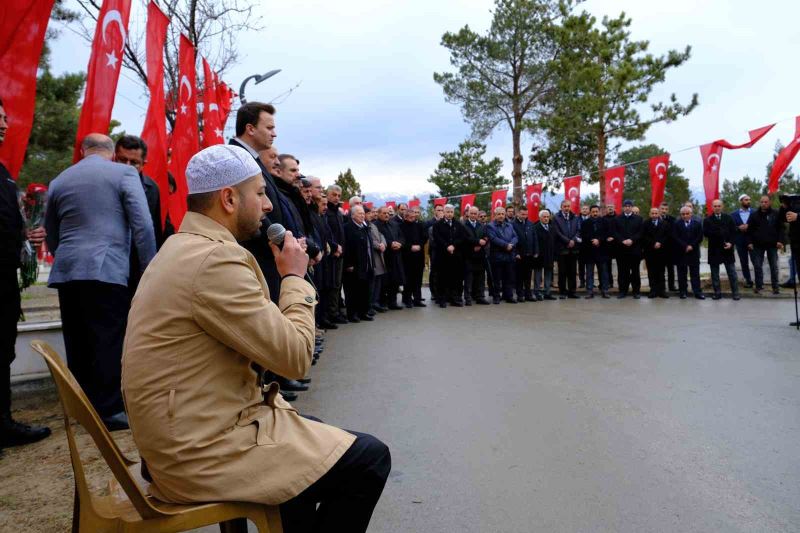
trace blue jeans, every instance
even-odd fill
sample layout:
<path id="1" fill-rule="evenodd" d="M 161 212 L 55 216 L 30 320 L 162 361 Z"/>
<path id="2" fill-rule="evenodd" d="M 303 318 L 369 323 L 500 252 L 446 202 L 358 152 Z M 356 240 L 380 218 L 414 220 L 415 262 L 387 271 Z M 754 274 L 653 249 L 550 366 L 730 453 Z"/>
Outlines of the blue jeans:
<path id="1" fill-rule="evenodd" d="M 609 288 L 609 284 L 607 266 L 607 262 L 603 260 L 596 263 L 591 259 L 587 259 L 585 263 L 585 281 L 587 290 L 591 293 L 594 289 L 594 269 L 597 268 L 600 285 L 600 289 L 603 293 L 607 292 Z"/>
<path id="2" fill-rule="evenodd" d="M 747 284 L 751 284 L 752 282 L 751 274 L 749 264 L 751 261 L 755 266 L 755 251 L 748 250 L 746 243 L 735 244 L 735 246 L 741 267 L 743 278 Z"/>
<path id="3" fill-rule="evenodd" d="M 770 273 L 771 285 L 773 289 L 779 289 L 779 276 L 778 253 L 777 248 L 771 248 L 765 249 L 754 246 L 752 257 L 755 275 L 755 289 L 763 289 L 764 283 L 763 263 L 764 259 L 764 254 L 766 254 L 770 269 Z"/>

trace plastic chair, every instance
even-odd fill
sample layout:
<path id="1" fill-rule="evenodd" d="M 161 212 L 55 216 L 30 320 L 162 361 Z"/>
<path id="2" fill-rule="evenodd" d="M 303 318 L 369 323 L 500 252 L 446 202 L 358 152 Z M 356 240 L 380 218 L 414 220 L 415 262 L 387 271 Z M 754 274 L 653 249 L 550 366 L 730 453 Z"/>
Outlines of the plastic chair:
<path id="1" fill-rule="evenodd" d="M 73 532 L 181 532 L 219 523 L 222 533 L 247 533 L 246 519 L 252 520 L 260 533 L 283 533 L 278 507 L 242 502 L 227 502 L 184 505 L 161 502 L 149 495 L 147 489 L 150 484 L 141 477 L 139 463 L 130 460 L 122 453 L 63 360 L 49 344 L 36 339 L 31 345 L 45 360 L 56 384 L 65 419 L 65 428 L 75 480 L 75 493 L 73 513 Z M 89 489 L 70 420 L 76 420 L 88 432 L 114 476 L 109 485 L 110 496 L 100 496 L 92 493 Z"/>

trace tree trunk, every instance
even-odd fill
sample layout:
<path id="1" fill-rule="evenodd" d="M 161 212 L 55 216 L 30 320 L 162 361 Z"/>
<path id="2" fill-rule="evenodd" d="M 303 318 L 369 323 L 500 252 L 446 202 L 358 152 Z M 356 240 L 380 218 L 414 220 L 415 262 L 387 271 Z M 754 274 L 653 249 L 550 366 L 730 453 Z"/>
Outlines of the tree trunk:
<path id="1" fill-rule="evenodd" d="M 598 169 L 600 190 L 599 195 L 601 205 L 605 205 L 606 202 L 605 197 L 605 175 L 604 177 L 606 161 L 606 137 L 604 131 L 601 130 L 598 134 Z"/>
<path id="2" fill-rule="evenodd" d="M 512 196 L 512 201 L 513 205 L 518 206 L 522 204 L 522 166 L 523 158 L 521 154 L 521 127 L 517 124 L 512 131 L 513 155 L 512 163 L 513 161 L 512 180 L 513 187 Z"/>

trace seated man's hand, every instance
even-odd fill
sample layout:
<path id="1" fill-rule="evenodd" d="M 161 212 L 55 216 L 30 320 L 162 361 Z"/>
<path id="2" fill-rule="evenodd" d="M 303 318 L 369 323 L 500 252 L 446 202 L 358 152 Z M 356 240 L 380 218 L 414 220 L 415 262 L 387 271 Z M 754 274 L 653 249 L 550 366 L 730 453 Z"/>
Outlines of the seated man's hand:
<path id="1" fill-rule="evenodd" d="M 277 270 L 280 276 L 295 275 L 302 278 L 304 277 L 308 266 L 309 259 L 305 251 L 296 238 L 292 235 L 291 231 L 287 231 L 284 239 L 283 248 L 279 249 L 278 247 L 270 242 L 275 260 Z"/>

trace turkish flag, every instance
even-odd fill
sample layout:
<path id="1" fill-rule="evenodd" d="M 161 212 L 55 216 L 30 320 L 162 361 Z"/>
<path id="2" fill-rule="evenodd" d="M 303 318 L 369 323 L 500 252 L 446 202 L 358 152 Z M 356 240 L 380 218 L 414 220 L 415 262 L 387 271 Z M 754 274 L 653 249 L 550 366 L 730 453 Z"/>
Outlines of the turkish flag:
<path id="1" fill-rule="evenodd" d="M 374 206 L 373 202 L 364 202 L 364 204 L 363 204 L 365 208 L 372 210 Z"/>
<path id="2" fill-rule="evenodd" d="M 342 205 L 342 209 L 345 214 L 349 213 L 350 207 L 349 202 L 343 202 Z"/>
<path id="3" fill-rule="evenodd" d="M 186 210 L 186 199 L 188 192 L 185 174 L 186 168 L 191 157 L 199 151 L 195 62 L 195 51 L 190 41 L 185 36 L 181 34 L 179 50 L 179 82 L 177 90 L 176 118 L 172 136 L 172 155 L 170 165 L 170 170 L 176 181 L 177 189 L 170 202 L 170 216 L 175 227 L 179 228 Z"/>
<path id="4" fill-rule="evenodd" d="M 606 204 L 614 204 L 618 214 L 622 209 L 622 203 L 624 191 L 625 173 L 625 166 L 619 166 L 606 169 L 605 174 L 605 188 L 606 196 L 605 200 Z"/>
<path id="5" fill-rule="evenodd" d="M 565 198 L 571 202 L 571 211 L 576 215 L 580 213 L 580 189 L 582 176 L 579 175 L 563 179 L 563 183 L 565 194 Z"/>
<path id="6" fill-rule="evenodd" d="M 86 87 L 76 137 L 73 159 L 74 163 L 81 159 L 80 145 L 83 139 L 90 133 L 108 134 L 109 125 L 122 63 L 123 53 L 126 40 L 131 0 L 104 0 L 98 16 L 87 73 Z"/>
<path id="7" fill-rule="evenodd" d="M 461 200 L 461 217 L 464 218 L 466 217 L 469 209 L 475 204 L 476 194 L 465 194 L 467 195 L 462 195 Z"/>
<path id="8" fill-rule="evenodd" d="M 498 207 L 505 207 L 507 197 L 508 189 L 504 190 L 497 190 L 492 193 L 491 200 L 491 210 L 490 208 L 491 217 L 489 218 L 493 218 L 494 210 Z"/>
<path id="9" fill-rule="evenodd" d="M 651 207 L 659 207 L 662 202 L 664 197 L 669 161 L 669 154 L 663 154 L 649 159 L 649 168 L 651 183 Z"/>
<path id="10" fill-rule="evenodd" d="M 779 187 L 779 181 L 797 154 L 800 150 L 800 116 L 796 117 L 795 134 L 793 141 L 783 148 L 774 161 L 769 177 L 768 190 L 770 194 L 776 192 Z"/>
<path id="11" fill-rule="evenodd" d="M 16 180 L 23 163 L 33 122 L 35 105 L 37 73 L 38 66 L 47 26 L 54 0 L 4 0 L 0 6 L 0 79 L 0 95 L 8 122 L 8 129 L 4 140 L 0 145 L 0 161 Z"/>
<path id="12" fill-rule="evenodd" d="M 719 140 L 713 143 L 725 148 L 732 149 L 750 148 L 768 133 L 776 124 L 772 124 L 767 126 L 766 126 L 749 131 L 750 141 L 739 145 L 734 145 L 725 140 Z"/>
<path id="13" fill-rule="evenodd" d="M 418 198 L 414 198 L 408 201 L 408 208 L 412 209 L 415 207 L 419 207 L 421 202 Z"/>
<path id="14" fill-rule="evenodd" d="M 232 108 L 232 100 L 234 96 L 233 91 L 224 82 L 220 82 L 217 86 L 217 102 L 219 107 L 220 123 L 222 129 L 224 130 L 228 117 Z"/>
<path id="15" fill-rule="evenodd" d="M 385 207 L 391 207 L 392 209 L 396 209 L 396 202 L 394 201 L 388 201 L 385 203 Z M 347 204 L 346 202 L 345 204 Z"/>
<path id="16" fill-rule="evenodd" d="M 528 208 L 528 219 L 534 223 L 539 221 L 539 214 L 541 203 L 541 197 L 543 189 L 543 183 L 534 183 L 526 187 L 526 204 Z"/>
<path id="17" fill-rule="evenodd" d="M 703 162 L 703 179 L 706 202 L 707 214 L 712 213 L 712 202 L 719 198 L 719 177 L 721 161 L 723 150 L 722 146 L 715 142 L 700 146 L 701 155 Z"/>
<path id="18" fill-rule="evenodd" d="M 447 198 L 445 197 L 441 197 L 439 198 L 435 198 L 433 201 L 434 207 L 437 206 L 443 206 L 447 204 Z"/>
<path id="19" fill-rule="evenodd" d="M 203 116 L 203 147 L 224 143 L 223 131 L 220 124 L 219 107 L 217 101 L 217 93 L 215 79 L 215 75 L 204 57 L 202 61 L 204 73 Z"/>
<path id="20" fill-rule="evenodd" d="M 144 173 L 151 177 L 157 184 L 160 191 L 161 213 L 161 222 L 163 227 L 168 212 L 169 200 L 168 165 L 167 149 L 168 145 L 166 126 L 163 56 L 169 22 L 169 19 L 152 0 L 148 6 L 148 11 L 146 31 L 146 59 L 148 82 L 150 97 L 147 113 L 141 135 L 148 147 L 148 154 L 144 169 Z"/>

